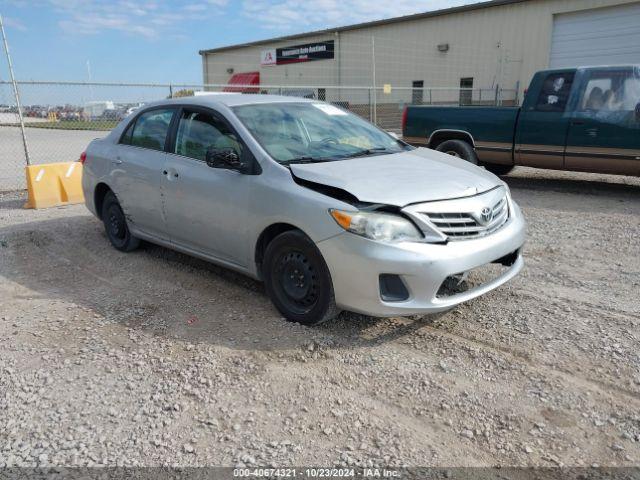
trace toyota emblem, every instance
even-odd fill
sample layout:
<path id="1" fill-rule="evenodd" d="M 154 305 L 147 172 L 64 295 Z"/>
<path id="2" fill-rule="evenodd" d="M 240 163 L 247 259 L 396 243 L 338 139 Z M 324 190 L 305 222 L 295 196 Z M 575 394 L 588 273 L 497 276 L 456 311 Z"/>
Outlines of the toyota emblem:
<path id="1" fill-rule="evenodd" d="M 488 207 L 484 207 L 481 211 L 480 214 L 481 224 L 486 225 L 492 221 L 493 219 L 493 213 L 492 209 Z"/>

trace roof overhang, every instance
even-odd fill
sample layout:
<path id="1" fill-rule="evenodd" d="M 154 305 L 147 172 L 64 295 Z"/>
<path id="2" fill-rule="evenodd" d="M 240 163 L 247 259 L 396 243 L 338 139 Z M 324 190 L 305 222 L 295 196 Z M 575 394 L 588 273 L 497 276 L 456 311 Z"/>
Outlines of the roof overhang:
<path id="1" fill-rule="evenodd" d="M 332 35 L 338 34 L 342 32 L 398 23 L 406 21 L 416 20 L 429 18 L 500 6 L 520 3 L 524 3 L 532 0 L 491 0 L 487 1 L 443 9 L 380 20 L 327 29 L 312 31 L 296 34 L 260 40 L 241 44 L 237 44 L 221 47 L 203 50 L 198 51 L 200 55 L 216 53 L 243 48 L 271 44 L 279 42 L 304 38 L 311 36 Z"/>

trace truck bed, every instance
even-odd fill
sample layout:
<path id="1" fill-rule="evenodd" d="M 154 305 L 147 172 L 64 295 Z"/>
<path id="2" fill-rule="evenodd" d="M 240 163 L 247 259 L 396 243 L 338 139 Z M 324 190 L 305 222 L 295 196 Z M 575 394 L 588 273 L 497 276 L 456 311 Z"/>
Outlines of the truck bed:
<path id="1" fill-rule="evenodd" d="M 520 107 L 489 107 L 479 106 L 457 107 L 421 106 L 408 106 L 403 131 L 403 137 L 407 142 L 415 144 L 426 144 L 428 139 L 435 131 L 443 129 L 452 130 L 462 130 L 470 133 L 474 138 L 492 142 L 509 143 L 513 144 L 515 127 Z"/>

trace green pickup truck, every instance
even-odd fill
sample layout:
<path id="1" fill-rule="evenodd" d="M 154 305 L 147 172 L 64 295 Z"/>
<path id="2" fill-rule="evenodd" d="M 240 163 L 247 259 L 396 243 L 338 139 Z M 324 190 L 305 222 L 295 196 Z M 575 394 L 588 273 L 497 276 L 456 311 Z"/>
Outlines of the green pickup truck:
<path id="1" fill-rule="evenodd" d="M 608 66 L 547 70 L 536 73 L 526 93 L 522 107 L 493 107 L 475 106 L 469 107 L 407 106 L 403 115 L 403 139 L 409 143 L 438 150 L 484 166 L 498 175 L 506 174 L 516 165 L 553 169 L 640 176 L 640 66 Z"/>

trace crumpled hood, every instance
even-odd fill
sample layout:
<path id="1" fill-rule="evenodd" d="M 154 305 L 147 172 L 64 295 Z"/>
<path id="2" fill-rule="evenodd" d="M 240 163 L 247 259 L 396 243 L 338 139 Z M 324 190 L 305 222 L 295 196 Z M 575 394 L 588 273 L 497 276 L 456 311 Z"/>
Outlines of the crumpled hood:
<path id="1" fill-rule="evenodd" d="M 363 202 L 384 204 L 402 207 L 414 203 L 470 196 L 484 192 L 502 184 L 498 178 L 489 172 L 460 159 L 427 148 L 419 148 L 414 150 L 393 154 L 363 157 L 323 163 L 303 164 L 292 164 L 290 168 L 294 176 L 303 180 L 338 188 L 348 192 Z"/>

